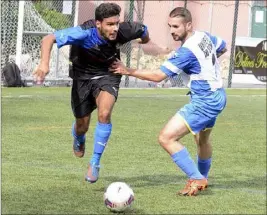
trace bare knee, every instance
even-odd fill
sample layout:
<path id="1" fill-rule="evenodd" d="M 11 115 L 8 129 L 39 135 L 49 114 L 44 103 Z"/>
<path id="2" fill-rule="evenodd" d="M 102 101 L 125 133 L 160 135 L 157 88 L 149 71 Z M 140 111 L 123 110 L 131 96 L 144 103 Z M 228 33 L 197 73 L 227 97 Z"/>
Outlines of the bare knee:
<path id="1" fill-rule="evenodd" d="M 167 140 L 166 136 L 161 132 L 158 137 L 158 142 L 161 146 L 165 146 L 163 145 L 167 144 L 168 141 Z"/>
<path id="2" fill-rule="evenodd" d="M 101 110 L 100 112 L 99 110 L 98 117 L 98 121 L 101 123 L 110 123 L 111 119 L 111 112 L 107 110 Z"/>
<path id="3" fill-rule="evenodd" d="M 85 134 L 88 130 L 89 126 L 89 121 L 85 119 L 76 119 L 76 133 L 79 135 Z"/>
<path id="4" fill-rule="evenodd" d="M 204 137 L 206 138 L 200 137 L 196 142 L 196 144 L 200 147 L 204 147 L 210 144 L 211 144 L 210 138 Z"/>
<path id="5" fill-rule="evenodd" d="M 159 144 L 163 147 L 167 145 L 174 140 L 173 139 L 171 136 L 171 135 L 164 131 L 161 131 L 158 137 L 158 140 Z"/>

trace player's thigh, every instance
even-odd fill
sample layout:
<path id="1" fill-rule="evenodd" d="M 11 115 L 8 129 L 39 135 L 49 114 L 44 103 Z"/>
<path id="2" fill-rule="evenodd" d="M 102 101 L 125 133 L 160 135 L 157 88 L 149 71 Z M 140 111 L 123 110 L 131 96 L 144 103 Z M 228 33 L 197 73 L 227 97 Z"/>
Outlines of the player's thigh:
<path id="1" fill-rule="evenodd" d="M 212 124 L 210 123 L 214 120 L 208 116 L 207 115 L 205 111 L 205 110 L 199 108 L 199 107 L 192 103 L 189 103 L 179 110 L 177 114 L 181 116 L 181 117 L 184 121 L 186 125 L 192 134 L 195 135 L 199 133 L 201 131 L 207 128 L 207 125 Z"/>
<path id="2" fill-rule="evenodd" d="M 190 132 L 183 119 L 177 114 L 175 114 L 167 123 L 162 129 L 160 132 L 159 139 L 160 142 L 163 142 L 171 140 L 178 140 Z"/>
<path id="3" fill-rule="evenodd" d="M 92 94 L 92 82 L 89 80 L 73 80 L 73 84 L 71 94 L 71 104 L 73 113 L 76 119 L 85 118 L 83 117 L 88 118 L 88 117 L 93 111 L 96 107 L 96 104 L 95 99 Z"/>
<path id="4" fill-rule="evenodd" d="M 202 144 L 208 143 L 208 142 L 210 138 L 210 134 L 212 130 L 212 129 L 215 125 L 216 121 L 216 118 L 213 118 L 208 120 L 205 126 L 206 127 L 194 136 L 195 142 L 197 144 L 204 143 Z"/>
<path id="5" fill-rule="evenodd" d="M 200 143 L 204 143 L 204 144 L 209 142 L 210 136 L 211 136 L 212 128 L 208 128 L 204 130 L 202 130 L 199 134 L 199 139 Z"/>
<path id="6" fill-rule="evenodd" d="M 120 76 L 107 76 L 103 78 L 102 78 L 97 81 L 97 86 L 94 91 L 94 94 L 96 98 L 96 102 L 99 114 L 104 112 L 107 113 L 111 113 L 113 109 L 115 103 L 117 99 L 119 90 L 119 86 L 121 78 Z"/>
<path id="7" fill-rule="evenodd" d="M 196 144 L 201 145 L 207 144 L 210 143 L 210 138 L 212 130 L 212 128 L 208 128 L 206 129 L 201 131 L 197 134 L 194 137 Z"/>
<path id="8" fill-rule="evenodd" d="M 113 109 L 113 108 L 116 100 L 114 96 L 115 95 L 110 94 L 110 92 L 105 91 L 101 90 L 100 91 L 96 99 L 97 109 L 98 107 L 98 112 L 104 112 L 102 111 L 106 112 L 111 113 Z"/>

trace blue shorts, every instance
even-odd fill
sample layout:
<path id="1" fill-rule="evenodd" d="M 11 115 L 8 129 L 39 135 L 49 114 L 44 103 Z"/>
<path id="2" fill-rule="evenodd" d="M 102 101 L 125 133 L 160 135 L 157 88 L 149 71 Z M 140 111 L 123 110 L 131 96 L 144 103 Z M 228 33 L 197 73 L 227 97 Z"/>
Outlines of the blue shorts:
<path id="1" fill-rule="evenodd" d="M 218 90 L 207 96 L 203 97 L 198 97 L 194 95 L 191 96 L 191 101 L 190 103 L 186 105 L 177 112 L 184 120 L 187 126 L 191 133 L 195 135 L 196 134 L 203 130 L 207 129 L 211 129 L 215 124 L 217 116 L 220 114 L 225 107 L 226 103 L 226 94 L 224 89 L 218 89 Z"/>

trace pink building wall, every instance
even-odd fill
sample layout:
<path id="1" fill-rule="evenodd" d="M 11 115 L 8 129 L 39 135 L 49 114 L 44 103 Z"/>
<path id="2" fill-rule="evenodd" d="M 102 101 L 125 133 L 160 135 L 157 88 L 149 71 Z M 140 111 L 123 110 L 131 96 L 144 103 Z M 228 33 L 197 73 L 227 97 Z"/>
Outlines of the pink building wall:
<path id="1" fill-rule="evenodd" d="M 226 40 L 229 50 L 231 46 L 233 26 L 235 7 L 235 1 L 213 1 L 213 4 L 209 1 L 193 1 L 187 0 L 187 7 L 192 14 L 194 28 L 197 30 L 207 31 Z M 167 23 L 169 12 L 175 7 L 184 6 L 184 1 L 158 1 L 146 1 L 145 5 L 144 22 L 148 27 L 152 41 L 160 47 L 173 49 L 179 46 L 179 43 L 173 41 L 169 33 L 169 29 Z M 250 36 L 250 15 L 251 1 L 240 1 L 239 7 L 239 11 L 236 34 L 238 36 Z M 91 18 L 94 18 L 94 13 L 96 1 L 89 0 L 87 1 L 80 1 L 78 22 L 79 24 Z M 120 5 L 122 9 L 121 20 L 123 20 L 126 1 L 102 1 L 105 2 L 115 2 Z"/>

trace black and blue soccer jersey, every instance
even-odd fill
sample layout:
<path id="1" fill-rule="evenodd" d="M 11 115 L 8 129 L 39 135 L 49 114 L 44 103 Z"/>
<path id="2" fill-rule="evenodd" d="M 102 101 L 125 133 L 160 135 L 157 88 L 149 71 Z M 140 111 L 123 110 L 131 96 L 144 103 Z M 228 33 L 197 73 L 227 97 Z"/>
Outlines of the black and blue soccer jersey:
<path id="1" fill-rule="evenodd" d="M 70 52 L 70 60 L 72 64 L 72 69 L 70 69 L 70 77 L 74 79 L 89 79 L 95 76 L 110 74 L 108 68 L 113 61 L 117 58 L 120 59 L 120 46 L 130 41 L 135 39 L 144 37 L 147 33 L 147 27 L 141 23 L 133 22 L 124 22 L 120 23 L 118 32 L 116 40 L 112 41 L 105 40 L 98 35 L 97 29 L 94 20 L 89 20 L 81 25 L 61 30 L 54 32 L 56 38 L 56 42 L 58 47 L 59 48 L 65 45 L 72 45 Z"/>

